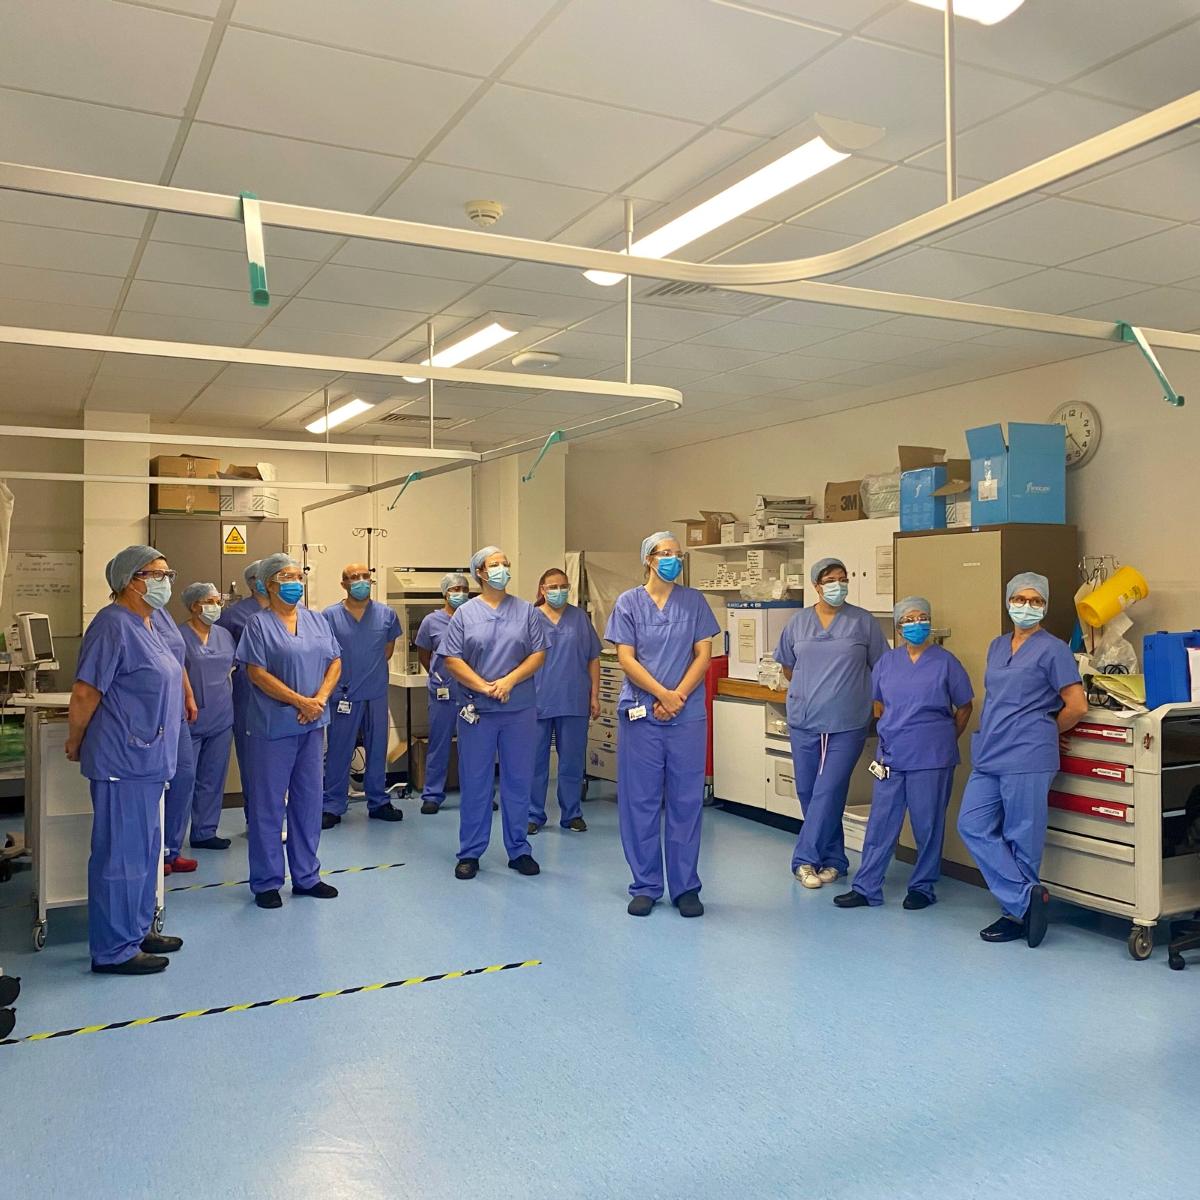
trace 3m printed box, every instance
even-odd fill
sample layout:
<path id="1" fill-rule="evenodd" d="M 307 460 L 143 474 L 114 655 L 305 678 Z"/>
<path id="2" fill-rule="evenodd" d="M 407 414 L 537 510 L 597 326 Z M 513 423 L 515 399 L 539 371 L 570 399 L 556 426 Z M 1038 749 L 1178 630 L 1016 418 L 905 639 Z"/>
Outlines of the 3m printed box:
<path id="1" fill-rule="evenodd" d="M 1010 523 L 1035 523 L 1064 524 L 1066 519 L 1065 484 L 1065 429 L 1060 425 L 1011 422 L 1007 443 L 1000 423 L 968 430 L 966 436 L 971 458 L 972 526 Z"/>

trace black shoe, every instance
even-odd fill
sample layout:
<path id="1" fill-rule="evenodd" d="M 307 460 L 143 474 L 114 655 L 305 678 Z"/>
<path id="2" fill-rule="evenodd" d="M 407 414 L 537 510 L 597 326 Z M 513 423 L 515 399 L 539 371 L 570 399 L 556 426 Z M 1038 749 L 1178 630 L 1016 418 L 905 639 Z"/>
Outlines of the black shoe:
<path id="1" fill-rule="evenodd" d="M 1023 936 L 1024 932 L 1023 924 L 1005 915 L 981 931 L 979 936 L 985 941 L 995 943 L 1007 942 L 1017 940 Z"/>
<path id="2" fill-rule="evenodd" d="M 924 893 L 909 890 L 901 907 L 908 910 L 920 910 L 928 907 L 936 902 L 933 898 Z"/>
<path id="3" fill-rule="evenodd" d="M 508 862 L 509 868 L 517 871 L 524 876 L 534 876 L 540 874 L 540 865 L 533 859 L 531 855 L 526 854 L 518 857 Z"/>
<path id="4" fill-rule="evenodd" d="M 391 822 L 398 822 L 403 820 L 403 812 L 389 803 L 376 809 L 370 809 L 367 816 L 371 819 L 381 820 Z"/>
<path id="5" fill-rule="evenodd" d="M 426 801 L 422 803 L 420 810 L 421 814 L 428 815 L 432 815 L 439 812 L 439 805 L 436 804 L 430 801 Z"/>
<path id="6" fill-rule="evenodd" d="M 833 903 L 839 908 L 848 909 L 870 905 L 868 899 L 860 893 L 854 890 L 850 890 L 834 897 Z"/>
<path id="7" fill-rule="evenodd" d="M 674 902 L 682 917 L 690 918 L 702 916 L 705 910 L 697 891 L 689 891 L 680 895 Z"/>
<path id="8" fill-rule="evenodd" d="M 492 802 L 492 812 L 498 811 L 500 806 L 498 802 L 493 799 Z"/>
<path id="9" fill-rule="evenodd" d="M 1047 931 L 1049 895 L 1048 891 L 1040 885 L 1035 886 L 1031 894 L 1029 907 L 1025 916 L 1025 934 L 1028 946 L 1033 949 L 1041 944 Z"/>
<path id="10" fill-rule="evenodd" d="M 292 894 L 298 896 L 305 896 L 322 899 L 336 898 L 339 894 L 338 889 L 332 885 L 320 880 L 309 888 L 303 888 L 296 886 L 292 886 Z"/>
<path id="11" fill-rule="evenodd" d="M 11 1006 L 19 996 L 21 988 L 21 982 L 19 977 L 5 976 L 0 976 L 0 1007 L 7 1008 Z"/>
<path id="12" fill-rule="evenodd" d="M 12 1009 L 0 1009 L 0 1040 L 7 1039 L 14 1029 L 16 1020 L 15 1014 Z"/>
<path id="13" fill-rule="evenodd" d="M 163 955 L 172 953 L 181 949 L 184 941 L 178 937 L 150 933 L 141 943 L 142 952 L 153 955 Z"/>
<path id="14" fill-rule="evenodd" d="M 542 826 L 534 822 L 529 822 L 527 829 L 527 836 L 535 836 L 541 831 Z"/>
<path id="15" fill-rule="evenodd" d="M 190 841 L 191 848 L 213 850 L 224 850 L 229 848 L 232 840 L 218 836 L 214 836 L 207 839 Z"/>
<path id="16" fill-rule="evenodd" d="M 637 917 L 644 917 L 649 916 L 656 902 L 652 897 L 643 895 L 633 896 L 628 905 L 627 910 L 629 915 Z"/>
<path id="17" fill-rule="evenodd" d="M 581 816 L 573 819 L 568 823 L 567 828 L 572 831 L 577 832 L 586 832 L 588 827 L 585 821 Z"/>
<path id="18" fill-rule="evenodd" d="M 460 880 L 469 880 L 474 878 L 478 874 L 479 866 L 479 860 L 474 858 L 465 858 L 458 861 L 454 871 L 455 877 Z"/>
<path id="19" fill-rule="evenodd" d="M 339 815 L 329 812 L 322 812 L 321 826 L 322 830 L 328 830 L 340 824 L 342 819 Z"/>
<path id="20" fill-rule="evenodd" d="M 112 964 L 98 964 L 93 961 L 91 967 L 92 973 L 130 975 L 144 975 L 160 972 L 170 964 L 166 957 L 139 952 L 123 962 Z"/>
<path id="21" fill-rule="evenodd" d="M 255 894 L 255 902 L 258 907 L 265 909 L 277 909 L 282 907 L 282 900 L 278 890 L 269 890 L 262 893 Z"/>

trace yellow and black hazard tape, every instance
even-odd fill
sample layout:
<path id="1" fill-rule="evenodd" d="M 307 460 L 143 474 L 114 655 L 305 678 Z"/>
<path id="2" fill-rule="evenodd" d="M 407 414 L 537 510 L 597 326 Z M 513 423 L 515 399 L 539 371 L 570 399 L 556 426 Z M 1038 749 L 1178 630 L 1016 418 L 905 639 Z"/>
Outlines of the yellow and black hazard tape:
<path id="1" fill-rule="evenodd" d="M 327 999 L 453 979 L 464 978 L 542 965 L 539 959 L 480 967 L 372 984 L 240 1004 L 228 1005 L 49 1032 L 31 1034 L 24 1037 L 0 1040 L 0 1046 L 51 1040 L 229 1013 L 238 1013 L 267 1008 L 280 1007 L 302 1002 Z"/>
<path id="2" fill-rule="evenodd" d="M 164 891 L 172 893 L 236 886 L 244 886 L 249 884 L 249 879 L 190 884 L 168 887 Z M 350 873 L 359 873 L 371 871 L 392 869 L 403 867 L 405 863 L 385 863 L 366 866 L 360 866 L 326 870 L 319 872 L 322 877 Z"/>

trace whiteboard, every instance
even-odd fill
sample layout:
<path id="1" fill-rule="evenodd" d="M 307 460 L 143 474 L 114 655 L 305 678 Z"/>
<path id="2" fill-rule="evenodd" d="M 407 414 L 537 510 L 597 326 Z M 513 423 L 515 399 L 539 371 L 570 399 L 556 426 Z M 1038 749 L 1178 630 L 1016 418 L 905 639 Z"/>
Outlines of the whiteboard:
<path id="1" fill-rule="evenodd" d="M 33 611 L 48 614 L 54 637 L 79 637 L 81 632 L 81 553 L 77 551 L 55 551 L 39 552 L 14 550 L 10 554 L 0 599 L 0 630 L 7 636 L 16 612 Z"/>

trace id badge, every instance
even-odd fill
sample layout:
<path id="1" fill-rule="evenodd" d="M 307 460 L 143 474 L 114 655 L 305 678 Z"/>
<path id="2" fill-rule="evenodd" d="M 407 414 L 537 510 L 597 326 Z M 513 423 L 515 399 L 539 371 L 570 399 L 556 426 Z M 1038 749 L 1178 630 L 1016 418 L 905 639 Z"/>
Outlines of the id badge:
<path id="1" fill-rule="evenodd" d="M 347 699 L 343 699 L 338 702 L 336 710 L 338 714 L 347 715 L 352 712 L 352 705 Z"/>
<path id="2" fill-rule="evenodd" d="M 645 704 L 632 707 L 627 710 L 627 720 L 632 721 L 643 719 L 647 716 L 647 710 Z"/>
<path id="3" fill-rule="evenodd" d="M 450 700 L 450 691 L 449 687 L 437 687 L 435 695 L 437 700 L 442 701 L 446 701 Z"/>
<path id="4" fill-rule="evenodd" d="M 468 704 L 459 710 L 459 716 L 467 723 L 471 725 L 478 723 L 479 719 L 479 715 L 473 704 Z"/>

